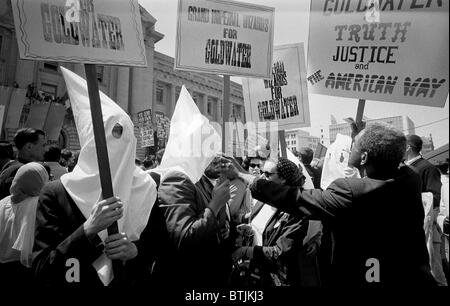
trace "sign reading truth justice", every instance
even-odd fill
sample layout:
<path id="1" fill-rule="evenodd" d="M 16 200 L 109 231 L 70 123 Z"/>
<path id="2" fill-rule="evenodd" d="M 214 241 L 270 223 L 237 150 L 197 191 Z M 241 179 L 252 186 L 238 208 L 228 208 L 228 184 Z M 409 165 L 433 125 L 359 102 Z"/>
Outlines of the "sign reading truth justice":
<path id="1" fill-rule="evenodd" d="M 268 78 L 270 74 L 272 60 L 274 9 L 268 7 L 246 3 L 222 0 L 179 0 L 178 9 L 178 19 L 176 47 L 175 69 L 221 74 Z"/>
<path id="2" fill-rule="evenodd" d="M 308 63 L 308 75 L 309 91 L 313 93 L 345 97 L 440 107 L 444 107 L 449 90 L 449 0 L 313 0 L 311 4 Z"/>
<path id="3" fill-rule="evenodd" d="M 11 0 L 18 44 L 21 58 L 33 60 L 47 60 L 68 62 L 134 66 L 147 66 L 139 6 L 137 0 L 112 1 L 108 0 Z"/>

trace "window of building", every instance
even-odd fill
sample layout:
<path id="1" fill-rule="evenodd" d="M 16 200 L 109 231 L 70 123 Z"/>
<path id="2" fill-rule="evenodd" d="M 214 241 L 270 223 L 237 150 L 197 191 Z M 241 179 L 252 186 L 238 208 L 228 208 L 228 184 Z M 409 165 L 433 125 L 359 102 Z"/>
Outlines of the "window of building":
<path id="1" fill-rule="evenodd" d="M 96 66 L 96 70 L 97 78 L 98 82 L 102 83 L 104 79 L 104 66 Z"/>
<path id="2" fill-rule="evenodd" d="M 156 102 L 159 104 L 164 104 L 164 92 L 163 88 L 158 86 L 156 89 Z"/>
<path id="3" fill-rule="evenodd" d="M 52 84 L 44 83 L 41 84 L 41 88 L 40 90 L 49 95 L 56 97 L 57 93 L 57 86 Z"/>
<path id="4" fill-rule="evenodd" d="M 212 102 L 208 101 L 207 106 L 207 113 L 208 115 L 212 115 L 212 109 L 213 107 Z"/>
<path id="5" fill-rule="evenodd" d="M 45 62 L 44 65 L 44 70 L 52 72 L 57 72 L 58 70 L 58 64 L 54 62 Z"/>

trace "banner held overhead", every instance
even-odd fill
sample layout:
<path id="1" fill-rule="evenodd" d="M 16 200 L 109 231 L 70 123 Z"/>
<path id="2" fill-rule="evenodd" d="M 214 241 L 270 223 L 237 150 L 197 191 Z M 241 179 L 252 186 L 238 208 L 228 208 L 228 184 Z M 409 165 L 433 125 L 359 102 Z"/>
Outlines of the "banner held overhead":
<path id="1" fill-rule="evenodd" d="M 278 46 L 274 48 L 274 54 L 272 72 L 272 78 L 268 80 L 248 78 L 242 79 L 245 108 L 247 121 L 258 122 L 264 122 L 277 121 L 279 130 L 284 130 L 293 129 L 310 126 L 310 117 L 306 77 L 306 69 L 304 52 L 302 43 L 297 44 Z"/>
<path id="2" fill-rule="evenodd" d="M 66 1 L 56 0 L 11 0 L 20 56 L 22 59 L 99 64 L 147 67 L 138 0 L 115 1 L 103 0 L 79 1 L 79 7 L 73 6 L 69 7 L 65 6 Z"/>
<path id="3" fill-rule="evenodd" d="M 221 0 L 179 0 L 178 7 L 178 20 L 177 24 L 175 69 L 199 72 L 265 78 L 269 78 L 272 60 L 273 40 L 274 8 L 245 3 Z"/>
<path id="4" fill-rule="evenodd" d="M 311 4 L 308 63 L 308 75 L 309 91 L 313 93 L 351 98 L 391 102 L 438 107 L 444 107 L 449 90 L 449 1 L 418 1 L 414 0 L 390 1 L 373 1 L 351 0 L 344 1 L 322 0 L 313 0 Z"/>

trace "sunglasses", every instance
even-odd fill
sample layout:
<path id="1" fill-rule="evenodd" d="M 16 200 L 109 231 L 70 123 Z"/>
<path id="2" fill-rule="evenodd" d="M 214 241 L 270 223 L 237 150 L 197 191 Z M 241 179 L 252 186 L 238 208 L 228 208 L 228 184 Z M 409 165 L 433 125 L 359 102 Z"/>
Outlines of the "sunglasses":
<path id="1" fill-rule="evenodd" d="M 261 168 L 261 164 L 250 163 L 249 166 L 253 168 L 257 168 L 255 167 Z"/>
<path id="2" fill-rule="evenodd" d="M 263 174 L 268 178 L 272 176 L 273 175 L 277 174 L 278 173 L 273 173 L 266 171 L 262 172 L 262 174 Z"/>

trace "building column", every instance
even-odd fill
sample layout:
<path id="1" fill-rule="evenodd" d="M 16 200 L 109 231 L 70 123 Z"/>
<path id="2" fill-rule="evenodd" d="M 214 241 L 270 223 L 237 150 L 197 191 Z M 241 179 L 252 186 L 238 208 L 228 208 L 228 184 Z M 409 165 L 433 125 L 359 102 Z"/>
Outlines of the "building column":
<path id="1" fill-rule="evenodd" d="M 176 86 L 173 84 L 171 84 L 170 87 L 170 104 L 168 114 L 169 117 L 171 118 L 175 109 L 176 103 Z"/>
<path id="2" fill-rule="evenodd" d="M 129 68 L 127 67 L 118 67 L 117 70 L 116 94 L 116 102 L 120 107 L 126 111 L 128 111 L 129 86 Z"/>

